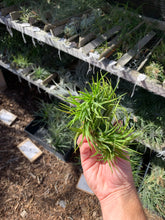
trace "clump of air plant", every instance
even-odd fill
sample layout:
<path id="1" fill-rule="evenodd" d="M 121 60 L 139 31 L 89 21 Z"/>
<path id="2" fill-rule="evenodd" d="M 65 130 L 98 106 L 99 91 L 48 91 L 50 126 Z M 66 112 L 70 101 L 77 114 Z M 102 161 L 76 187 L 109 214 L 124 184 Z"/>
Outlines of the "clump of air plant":
<path id="1" fill-rule="evenodd" d="M 140 193 L 140 197 L 144 206 L 149 210 L 149 211 L 154 212 L 163 217 L 165 216 L 165 210 L 164 206 L 165 196 L 165 162 L 160 158 L 154 157 L 151 161 L 151 172 L 146 175 L 144 179 Z"/>
<path id="2" fill-rule="evenodd" d="M 65 99 L 70 105 L 61 104 L 65 112 L 70 114 L 71 119 L 68 125 L 72 128 L 78 122 L 82 125 L 73 129 L 77 132 L 75 136 L 75 148 L 76 144 L 77 137 L 81 134 L 86 137 L 88 142 L 91 148 L 93 146 L 96 152 L 95 155 L 100 155 L 100 159 L 106 162 L 114 164 L 114 160 L 118 157 L 123 159 L 128 160 L 128 154 L 134 151 L 129 147 L 132 143 L 137 137 L 138 133 L 134 131 L 134 127 L 128 128 L 129 116 L 126 110 L 119 104 L 122 96 L 117 97 L 115 93 L 117 86 L 113 89 L 110 81 L 103 76 L 99 78 L 97 74 L 97 80 L 92 82 L 91 85 L 89 82 L 90 90 L 88 91 L 85 89 L 84 93 L 81 90 L 78 96 L 73 96 L 71 95 Z M 121 122 L 117 116 L 119 111 L 125 116 L 125 123 Z"/>
<path id="3" fill-rule="evenodd" d="M 154 79 L 157 79 L 161 82 L 163 82 L 164 78 L 165 80 L 164 73 L 164 69 L 162 65 L 160 63 L 156 62 L 152 61 L 154 62 L 150 62 L 150 64 L 145 67 L 145 73 L 149 76 Z"/>

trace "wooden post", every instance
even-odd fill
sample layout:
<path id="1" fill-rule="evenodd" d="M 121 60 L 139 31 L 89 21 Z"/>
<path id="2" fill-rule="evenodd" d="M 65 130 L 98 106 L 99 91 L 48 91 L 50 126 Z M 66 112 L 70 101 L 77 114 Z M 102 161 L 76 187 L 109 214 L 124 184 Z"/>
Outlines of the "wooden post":
<path id="1" fill-rule="evenodd" d="M 2 71 L 0 69 L 0 91 L 4 91 L 7 87 L 6 82 L 3 75 Z"/>

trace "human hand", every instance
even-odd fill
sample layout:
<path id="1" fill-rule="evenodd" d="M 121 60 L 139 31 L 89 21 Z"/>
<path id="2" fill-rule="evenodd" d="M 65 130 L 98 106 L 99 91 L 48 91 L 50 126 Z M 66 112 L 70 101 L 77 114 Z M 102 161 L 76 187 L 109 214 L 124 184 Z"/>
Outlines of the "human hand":
<path id="1" fill-rule="evenodd" d="M 130 162 L 120 158 L 116 158 L 116 161 L 114 161 L 115 167 L 111 162 L 111 169 L 107 161 L 106 163 L 102 161 L 98 160 L 98 156 L 91 157 L 95 152 L 94 148 L 91 149 L 88 143 L 86 138 L 82 139 L 82 135 L 80 135 L 77 142 L 78 146 L 82 140 L 82 144 L 80 147 L 80 151 L 81 161 L 83 169 L 84 175 L 89 186 L 98 198 L 100 202 L 107 199 L 107 197 L 111 197 L 118 192 L 125 192 L 125 190 L 128 190 L 134 186 L 133 181 L 132 172 Z"/>
<path id="2" fill-rule="evenodd" d="M 88 184 L 91 189 L 99 199 L 103 215 L 103 220 L 130 220 L 134 219 L 139 220 L 145 220 L 147 219 L 144 212 L 143 208 L 139 199 L 134 185 L 133 180 L 132 172 L 130 162 L 120 158 L 116 158 L 116 160 L 111 163 L 111 169 L 108 163 L 98 160 L 98 155 L 91 157 L 95 152 L 94 148 L 90 147 L 86 138 L 82 139 L 82 135 L 80 135 L 77 141 L 78 146 L 81 142 L 80 150 L 81 162 L 85 178 Z"/>

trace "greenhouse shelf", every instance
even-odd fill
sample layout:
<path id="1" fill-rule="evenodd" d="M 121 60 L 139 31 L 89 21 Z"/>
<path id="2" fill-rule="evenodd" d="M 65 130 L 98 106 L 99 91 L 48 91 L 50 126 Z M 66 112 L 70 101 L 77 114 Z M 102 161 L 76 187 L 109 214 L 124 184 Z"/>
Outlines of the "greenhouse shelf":
<path id="1" fill-rule="evenodd" d="M 39 41 L 47 44 L 58 49 L 59 51 L 59 57 L 60 55 L 60 51 L 64 52 L 88 63 L 89 63 L 89 69 L 91 65 L 95 66 L 116 76 L 120 79 L 121 78 L 130 82 L 147 90 L 163 97 L 165 97 L 165 82 L 161 83 L 159 81 L 150 79 L 149 77 L 144 74 L 130 68 L 131 67 L 125 66 L 139 52 L 137 48 L 138 47 L 141 49 L 149 42 L 153 39 L 156 34 L 154 31 L 152 31 L 146 35 L 141 39 L 140 38 L 138 42 L 133 48 L 133 49 L 124 54 L 121 59 L 117 61 L 112 59 L 107 58 L 104 56 L 100 59 L 96 53 L 91 52 L 92 48 L 94 49 L 101 44 L 106 41 L 108 37 L 113 36 L 113 34 L 117 32 L 121 27 L 116 26 L 104 34 L 103 34 L 89 42 L 89 40 L 86 44 L 79 48 L 75 46 L 75 41 L 67 40 L 63 38 L 53 36 L 52 32 L 46 32 L 37 27 L 32 26 L 28 23 L 21 23 L 16 20 L 12 20 L 10 15 L 2 16 L 0 11 L 0 23 L 6 25 L 8 31 L 12 36 L 12 28 L 22 33 L 23 40 L 26 44 L 26 40 L 24 34 L 32 37 L 32 40 L 36 39 Z M 154 19 L 149 19 L 144 17 L 144 21 L 153 23 L 156 21 L 158 25 L 154 28 L 159 28 L 160 30 L 164 30 L 164 23 L 159 22 Z M 141 63 L 143 66 L 143 61 L 146 62 L 146 56 Z M 160 41 L 160 39 L 157 39 L 156 46 Z M 115 38 L 113 38 L 112 42 L 115 42 Z M 139 22 L 139 26 L 141 25 Z"/>
<path id="2" fill-rule="evenodd" d="M 4 63 L 1 59 L 0 61 L 0 66 L 18 76 L 19 81 L 21 82 L 21 78 L 27 81 L 30 88 L 31 86 L 31 84 L 37 87 L 39 93 L 40 93 L 40 89 L 41 89 L 46 92 L 49 96 L 53 96 L 61 100 L 61 101 L 65 101 L 64 100 L 62 97 L 62 95 L 64 96 L 68 96 L 68 90 L 66 90 L 58 85 L 54 85 L 52 89 L 45 86 L 43 84 L 41 81 L 35 81 L 31 79 L 27 76 L 24 76 L 24 69 L 20 69 L 16 70 L 11 67 L 10 64 Z M 76 92 L 74 92 L 70 91 L 70 94 L 76 95 Z"/>
<path id="3" fill-rule="evenodd" d="M 61 91 L 62 90 L 64 94 L 65 91 L 65 96 L 68 96 L 68 91 L 64 90 L 62 87 L 58 87 L 58 84 L 56 88 L 57 89 L 50 89 L 45 86 L 39 82 L 31 80 L 31 79 L 23 74 L 25 70 L 24 69 L 20 69 L 16 70 L 11 67 L 10 64 L 6 63 L 4 63 L 1 59 L 0 61 L 0 66 L 1 66 L 7 70 L 11 72 L 17 76 L 20 82 L 21 82 L 21 78 L 27 81 L 29 85 L 30 88 L 31 86 L 31 84 L 37 87 L 38 88 L 38 92 L 40 92 L 40 88 L 41 89 L 47 93 L 48 95 L 53 96 L 61 100 L 62 101 L 66 101 L 62 98 L 61 94 Z M 155 153 L 163 159 L 165 158 L 165 147 L 162 147 L 162 150 L 158 149 L 156 149 L 143 141 L 139 140 L 136 140 L 136 142 L 141 144 L 155 152 Z M 74 94 L 75 95 L 74 91 L 72 94 Z M 59 89 L 61 88 L 61 90 Z"/>

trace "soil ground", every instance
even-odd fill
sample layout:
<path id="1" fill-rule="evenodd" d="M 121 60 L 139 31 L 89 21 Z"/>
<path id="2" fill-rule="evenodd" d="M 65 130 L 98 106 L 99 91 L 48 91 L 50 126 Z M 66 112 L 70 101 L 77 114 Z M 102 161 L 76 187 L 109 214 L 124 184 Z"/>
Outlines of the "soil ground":
<path id="1" fill-rule="evenodd" d="M 0 91 L 0 110 L 5 109 L 17 115 L 17 119 L 10 127 L 0 122 L 0 205 L 0 219 L 5 220 L 9 219 L 14 220 L 24 219 L 33 220 L 68 220 L 97 220 L 102 219 L 99 203 L 96 197 L 88 194 L 77 189 L 76 186 L 81 173 L 80 169 L 75 164 L 62 162 L 53 154 L 45 150 L 44 148 L 34 141 L 33 142 L 43 151 L 43 155 L 33 163 L 29 162 L 18 149 L 16 146 L 26 139 L 27 135 L 24 130 L 27 125 L 34 119 L 33 115 L 37 109 L 36 100 L 41 99 L 50 99 L 47 95 L 43 93 L 39 94 L 35 87 L 29 88 L 27 83 L 25 81 L 19 82 L 17 77 L 3 70 L 7 82 L 8 88 L 4 91 Z M 149 219 L 161 219 L 158 217 L 150 214 L 146 211 Z"/>

